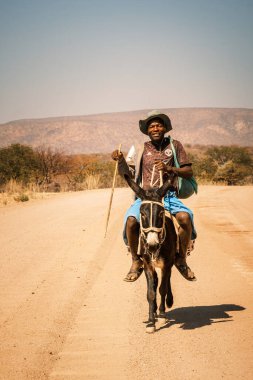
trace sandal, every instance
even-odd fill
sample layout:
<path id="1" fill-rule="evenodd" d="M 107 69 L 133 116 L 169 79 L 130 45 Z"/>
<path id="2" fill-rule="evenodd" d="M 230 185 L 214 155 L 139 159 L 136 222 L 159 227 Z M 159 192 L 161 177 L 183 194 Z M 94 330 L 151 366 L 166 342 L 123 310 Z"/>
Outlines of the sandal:
<path id="1" fill-rule="evenodd" d="M 130 270 L 126 276 L 123 280 L 127 282 L 133 282 L 137 280 L 139 278 L 143 271 L 143 267 L 138 268 L 140 269 L 134 270 Z"/>
<path id="2" fill-rule="evenodd" d="M 175 264 L 176 267 L 182 276 L 189 281 L 196 281 L 197 279 L 194 274 L 191 270 L 188 265 L 184 264 Z M 190 271 L 193 275 L 193 277 L 188 276 Z"/>

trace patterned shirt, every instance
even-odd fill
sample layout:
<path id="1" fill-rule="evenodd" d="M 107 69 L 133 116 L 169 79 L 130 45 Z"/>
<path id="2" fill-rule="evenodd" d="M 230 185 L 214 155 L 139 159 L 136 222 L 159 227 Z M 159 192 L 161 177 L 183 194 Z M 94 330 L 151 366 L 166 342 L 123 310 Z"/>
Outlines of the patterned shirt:
<path id="1" fill-rule="evenodd" d="M 141 167 L 142 171 L 142 186 L 144 190 L 146 190 L 151 187 L 155 188 L 160 187 L 160 175 L 157 169 L 154 168 L 154 164 L 158 161 L 163 161 L 166 165 L 171 166 L 175 166 L 173 154 L 170 143 L 170 139 L 166 137 L 163 142 L 161 147 L 158 147 L 150 141 L 144 143 L 144 148 Z M 173 139 L 173 145 L 174 145 L 177 157 L 180 167 L 187 165 L 191 165 L 182 144 L 178 141 Z M 173 185 L 177 189 L 177 179 L 175 178 Z"/>

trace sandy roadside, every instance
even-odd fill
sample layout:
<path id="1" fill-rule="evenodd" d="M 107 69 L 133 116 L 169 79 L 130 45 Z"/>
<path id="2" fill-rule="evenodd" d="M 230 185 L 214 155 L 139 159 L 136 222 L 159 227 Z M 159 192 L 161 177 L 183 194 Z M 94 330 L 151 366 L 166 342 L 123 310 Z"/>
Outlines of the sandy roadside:
<path id="1" fill-rule="evenodd" d="M 133 285 L 122 281 L 130 261 L 121 238 L 122 218 L 131 200 L 129 189 L 116 189 L 107 238 L 104 239 L 105 220 L 109 196 L 109 190 L 97 190 L 67 194 L 59 194 L 51 198 L 0 208 L 0 268 L 0 315 L 1 327 L 0 334 L 1 348 L 0 379 L 49 379 L 53 380 L 76 379 L 184 379 L 251 379 L 253 374 L 253 333 L 252 329 L 253 273 L 253 236 L 252 232 L 253 212 L 253 187 L 227 187 L 201 186 L 198 197 L 193 197 L 185 202 L 194 210 L 198 236 L 195 251 L 188 260 L 198 279 L 196 283 L 186 282 L 174 269 L 172 279 L 175 303 L 168 315 L 170 323 L 151 335 L 146 334 L 143 322 L 147 319 L 146 285 L 144 275 Z"/>

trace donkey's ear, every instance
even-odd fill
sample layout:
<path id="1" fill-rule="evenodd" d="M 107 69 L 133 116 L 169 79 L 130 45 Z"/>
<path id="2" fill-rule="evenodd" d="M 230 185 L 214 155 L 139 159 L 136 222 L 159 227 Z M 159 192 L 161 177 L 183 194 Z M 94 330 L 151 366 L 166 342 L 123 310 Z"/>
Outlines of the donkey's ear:
<path id="1" fill-rule="evenodd" d="M 172 188 L 172 183 L 171 179 L 169 179 L 155 192 L 162 198 L 163 198 L 169 189 Z"/>
<path id="2" fill-rule="evenodd" d="M 124 174 L 124 177 L 128 184 L 130 188 L 134 191 L 137 196 L 143 200 L 145 197 L 145 192 L 136 182 L 131 179 L 128 175 Z"/>

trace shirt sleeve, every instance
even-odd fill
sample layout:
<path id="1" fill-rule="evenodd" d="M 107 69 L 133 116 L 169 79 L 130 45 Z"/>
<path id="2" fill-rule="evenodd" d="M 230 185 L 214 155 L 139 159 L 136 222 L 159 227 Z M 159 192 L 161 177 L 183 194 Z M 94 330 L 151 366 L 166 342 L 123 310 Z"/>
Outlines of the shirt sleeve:
<path id="1" fill-rule="evenodd" d="M 175 142 L 175 148 L 178 162 L 179 162 L 180 167 L 187 165 L 192 165 L 192 164 L 189 160 L 186 152 L 183 146 L 180 142 L 176 140 L 172 141 Z"/>

